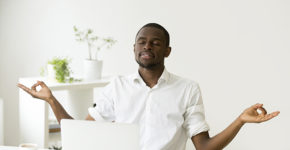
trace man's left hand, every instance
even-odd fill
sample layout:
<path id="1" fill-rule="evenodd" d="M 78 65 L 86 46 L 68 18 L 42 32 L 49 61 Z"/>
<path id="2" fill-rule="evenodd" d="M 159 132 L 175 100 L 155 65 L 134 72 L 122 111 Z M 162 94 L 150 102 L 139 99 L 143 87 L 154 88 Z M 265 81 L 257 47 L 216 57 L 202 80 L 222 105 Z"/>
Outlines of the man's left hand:
<path id="1" fill-rule="evenodd" d="M 270 120 L 271 119 L 277 116 L 280 112 L 278 111 L 273 112 L 269 114 L 267 114 L 267 112 L 265 108 L 264 109 L 263 104 L 260 104 L 258 103 L 246 109 L 239 117 L 239 118 L 242 122 L 243 123 L 259 123 Z M 259 114 L 258 110 L 262 111 Z"/>

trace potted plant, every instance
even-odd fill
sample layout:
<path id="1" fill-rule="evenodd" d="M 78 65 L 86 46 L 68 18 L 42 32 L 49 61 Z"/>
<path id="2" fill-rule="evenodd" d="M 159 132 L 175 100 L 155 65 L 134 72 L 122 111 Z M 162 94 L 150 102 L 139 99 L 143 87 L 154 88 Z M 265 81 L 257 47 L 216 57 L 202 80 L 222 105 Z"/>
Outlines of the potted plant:
<path id="1" fill-rule="evenodd" d="M 47 74 L 48 81 L 49 80 L 53 82 L 65 83 L 68 82 L 70 83 L 77 80 L 71 77 L 70 76 L 72 72 L 70 69 L 69 64 L 69 59 L 65 58 L 60 58 L 56 57 L 51 60 L 48 61 L 46 66 L 46 70 L 42 68 L 41 75 Z"/>
<path id="2" fill-rule="evenodd" d="M 83 42 L 87 44 L 88 48 L 88 58 L 84 60 L 84 79 L 87 81 L 101 79 L 102 74 L 102 70 L 103 62 L 104 61 L 98 60 L 98 53 L 103 49 L 110 49 L 116 42 L 117 41 L 112 38 L 108 37 L 109 38 L 101 38 L 97 36 L 94 34 L 92 29 L 81 30 L 74 26 L 73 28 L 75 33 L 76 39 L 79 42 Z"/>

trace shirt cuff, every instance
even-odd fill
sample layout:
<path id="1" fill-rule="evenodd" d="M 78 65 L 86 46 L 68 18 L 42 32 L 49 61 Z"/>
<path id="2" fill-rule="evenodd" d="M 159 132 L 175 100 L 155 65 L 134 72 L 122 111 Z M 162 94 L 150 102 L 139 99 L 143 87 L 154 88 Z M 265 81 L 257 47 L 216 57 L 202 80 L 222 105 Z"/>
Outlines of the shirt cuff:
<path id="1" fill-rule="evenodd" d="M 209 131 L 209 127 L 207 123 L 205 122 L 203 122 L 199 124 L 197 126 L 196 124 L 194 128 L 190 128 L 190 129 L 187 133 L 189 138 L 190 138 L 202 132 L 204 132 Z"/>

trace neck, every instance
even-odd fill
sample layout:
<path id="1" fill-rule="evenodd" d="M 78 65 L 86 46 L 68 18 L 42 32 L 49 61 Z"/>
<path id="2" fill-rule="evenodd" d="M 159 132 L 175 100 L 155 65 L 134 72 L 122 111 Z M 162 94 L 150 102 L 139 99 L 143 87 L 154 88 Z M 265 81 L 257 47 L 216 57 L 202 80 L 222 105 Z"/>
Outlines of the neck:
<path id="1" fill-rule="evenodd" d="M 139 70 L 139 73 L 143 80 L 146 84 L 147 86 L 151 88 L 155 86 L 157 83 L 164 70 L 164 64 L 163 66 L 156 68 L 152 68 L 148 69 L 148 68 L 139 67 L 138 72 Z"/>

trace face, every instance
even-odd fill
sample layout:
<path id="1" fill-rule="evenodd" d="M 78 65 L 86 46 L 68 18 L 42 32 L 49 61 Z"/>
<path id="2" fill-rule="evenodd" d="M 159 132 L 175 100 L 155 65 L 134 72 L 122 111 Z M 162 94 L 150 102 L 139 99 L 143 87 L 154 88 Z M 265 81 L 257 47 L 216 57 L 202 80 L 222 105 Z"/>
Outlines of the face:
<path id="1" fill-rule="evenodd" d="M 162 30 L 152 27 L 146 27 L 142 29 L 141 29 L 137 36 L 135 41 L 134 48 L 135 58 L 140 67 L 146 68 L 148 69 L 160 66 L 164 67 L 164 58 L 169 56 L 171 49 L 170 47 L 166 46 L 165 36 Z"/>

